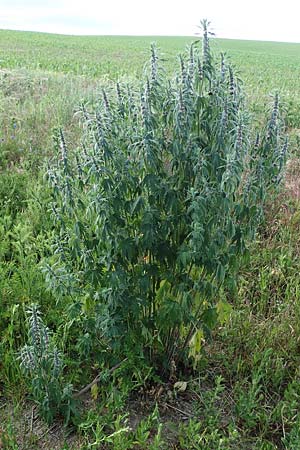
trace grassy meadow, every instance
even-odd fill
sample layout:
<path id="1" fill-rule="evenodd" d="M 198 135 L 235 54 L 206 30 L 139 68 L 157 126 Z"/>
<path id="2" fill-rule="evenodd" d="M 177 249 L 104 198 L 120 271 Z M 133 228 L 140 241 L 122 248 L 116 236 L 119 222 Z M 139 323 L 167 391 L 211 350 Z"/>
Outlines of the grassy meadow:
<path id="1" fill-rule="evenodd" d="M 80 413 L 72 424 L 64 428 L 60 419 L 48 427 L 38 416 L 18 360 L 20 348 L 28 341 L 26 310 L 33 302 L 39 304 L 45 324 L 54 333 L 57 346 L 67 357 L 64 378 L 78 390 L 88 384 L 103 367 L 99 354 L 88 354 L 88 323 L 80 324 L 75 309 L 78 305 L 69 297 L 65 306 L 50 288 L 41 266 L 50 255 L 55 231 L 49 206 L 51 193 L 45 179 L 47 166 L 55 151 L 55 137 L 58 129 L 63 128 L 67 148 L 80 149 L 83 125 L 78 112 L 80 105 L 95 106 L 104 89 L 111 90 L 116 81 L 135 85 L 145 71 L 151 43 L 156 42 L 168 73 L 173 73 L 174 67 L 179 65 L 178 56 L 195 37 L 64 36 L 39 33 L 0 30 L 0 449 L 116 449 L 174 449 L 219 450 L 242 449 L 273 450 L 277 449 L 300 450 L 300 262 L 299 258 L 300 218 L 299 152 L 300 148 L 300 44 L 213 39 L 211 43 L 213 53 L 225 52 L 243 81 L 247 102 L 258 127 L 265 114 L 270 112 L 271 93 L 279 92 L 290 144 L 289 157 L 282 191 L 268 205 L 263 223 L 239 272 L 237 289 L 230 294 L 231 313 L 229 318 L 214 329 L 212 339 L 205 342 L 199 366 L 193 373 L 179 372 L 173 380 L 162 380 L 142 363 L 138 366 L 126 364 L 109 373 L 84 395 Z M 82 307 L 84 312 L 90 308 L 87 300 Z"/>

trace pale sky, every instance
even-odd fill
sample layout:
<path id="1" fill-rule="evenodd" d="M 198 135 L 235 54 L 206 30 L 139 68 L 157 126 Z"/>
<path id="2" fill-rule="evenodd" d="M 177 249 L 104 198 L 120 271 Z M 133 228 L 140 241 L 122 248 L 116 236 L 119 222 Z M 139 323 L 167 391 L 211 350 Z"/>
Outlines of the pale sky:
<path id="1" fill-rule="evenodd" d="M 193 35 L 197 30 L 197 26 L 202 18 L 206 18 L 211 21 L 216 37 L 281 41 L 300 42 L 300 0 L 171 0 L 0 0 L 0 29 L 28 30 L 68 34 L 80 34 L 153 35 Z"/>

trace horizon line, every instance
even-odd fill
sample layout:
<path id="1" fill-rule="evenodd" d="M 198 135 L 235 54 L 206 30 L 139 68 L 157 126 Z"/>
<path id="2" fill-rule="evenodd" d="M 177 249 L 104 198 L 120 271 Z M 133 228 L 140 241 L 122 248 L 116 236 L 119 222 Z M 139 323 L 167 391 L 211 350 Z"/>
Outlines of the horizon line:
<path id="1" fill-rule="evenodd" d="M 4 31 L 30 33 L 37 33 L 49 35 L 67 36 L 74 37 L 170 37 L 195 38 L 200 37 L 197 33 L 189 34 L 131 34 L 127 33 L 117 34 L 110 33 L 102 34 L 70 33 L 60 33 L 47 31 L 43 31 L 23 29 L 1 28 L 0 27 L 0 31 Z M 219 36 L 215 36 L 211 38 L 212 41 L 217 39 L 224 40 L 234 40 L 256 42 L 268 42 L 279 43 L 296 44 L 300 44 L 300 41 L 289 41 L 268 39 L 242 38 L 223 37 Z"/>

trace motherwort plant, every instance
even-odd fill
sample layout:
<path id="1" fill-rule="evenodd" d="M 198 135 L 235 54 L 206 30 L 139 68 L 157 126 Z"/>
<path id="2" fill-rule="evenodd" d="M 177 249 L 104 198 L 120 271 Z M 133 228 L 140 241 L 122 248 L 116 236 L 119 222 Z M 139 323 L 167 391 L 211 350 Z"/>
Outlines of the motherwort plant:
<path id="1" fill-rule="evenodd" d="M 204 35 L 202 42 L 194 42 L 185 54 L 179 57 L 178 72 L 171 78 L 163 71 L 156 48 L 152 45 L 149 70 L 142 81 L 135 86 L 118 83 L 114 89 L 104 90 L 95 110 L 82 105 L 81 114 L 84 125 L 84 141 L 81 148 L 68 151 L 62 131 L 57 137 L 58 155 L 49 168 L 48 179 L 52 189 L 53 221 L 57 236 L 52 258 L 45 270 L 50 287 L 61 295 L 72 294 L 85 313 L 90 315 L 95 346 L 101 345 L 120 357 L 129 350 L 142 355 L 161 373 L 168 375 L 180 365 L 198 362 L 202 342 L 209 334 L 219 315 L 223 317 L 228 309 L 225 292 L 236 283 L 236 274 L 240 261 L 262 218 L 264 203 L 280 181 L 287 151 L 287 141 L 282 135 L 278 95 L 274 97 L 273 113 L 256 137 L 252 136 L 252 124 L 246 109 L 239 79 L 223 54 L 218 58 L 211 53 L 207 23 L 203 22 Z"/>
<path id="2" fill-rule="evenodd" d="M 62 374 L 63 364 L 62 355 L 54 344 L 52 337 L 49 331 L 43 322 L 38 306 L 34 304 L 27 310 L 28 322 L 28 344 L 24 346 L 21 350 L 19 358 L 21 367 L 30 381 L 30 390 L 33 398 L 38 406 L 41 415 L 49 424 L 58 413 L 61 413 L 68 423 L 71 413 L 75 412 L 74 405 L 74 401 L 72 397 L 72 386 L 63 383 Z"/>

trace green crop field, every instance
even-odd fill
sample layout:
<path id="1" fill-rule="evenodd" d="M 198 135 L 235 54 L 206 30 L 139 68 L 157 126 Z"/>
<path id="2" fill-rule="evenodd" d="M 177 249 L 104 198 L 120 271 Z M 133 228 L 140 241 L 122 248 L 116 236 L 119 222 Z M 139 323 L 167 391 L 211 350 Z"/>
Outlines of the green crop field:
<path id="1" fill-rule="evenodd" d="M 170 205 L 182 187 L 190 161 L 164 159 L 164 167 L 153 172 L 149 160 L 140 159 L 139 144 L 149 139 L 149 148 L 163 146 L 168 151 L 172 138 L 180 150 L 192 147 L 189 137 L 197 127 L 179 118 L 189 109 L 183 104 L 186 92 L 174 75 L 176 69 L 185 81 L 191 69 L 183 66 L 179 56 L 187 53 L 192 41 L 202 53 L 202 39 L 196 37 L 68 36 L 41 33 L 0 30 L 0 449 L 164 449 L 228 450 L 232 449 L 300 449 L 300 265 L 299 261 L 300 209 L 299 155 L 300 145 L 300 44 L 212 39 L 210 43 L 211 56 L 221 71 L 221 52 L 228 63 L 228 92 L 237 87 L 239 78 L 244 94 L 233 119 L 231 132 L 220 142 L 216 130 L 218 108 L 225 95 L 221 80 L 209 66 L 200 68 L 212 75 L 196 86 L 201 92 L 197 106 L 205 134 L 198 133 L 196 143 L 207 151 L 217 145 L 220 161 L 215 173 L 222 171 L 232 156 L 229 150 L 236 147 L 248 133 L 243 144 L 252 149 L 255 134 L 274 133 L 278 156 L 269 166 L 269 185 L 280 180 L 282 186 L 240 213 L 239 194 L 250 166 L 247 157 L 240 160 L 220 185 L 229 201 L 221 215 L 213 200 L 208 204 L 212 209 L 211 217 L 201 225 L 213 243 L 207 250 L 214 252 L 216 266 L 193 266 L 186 255 L 190 240 L 183 249 L 183 208 L 171 205 L 167 212 L 157 198 L 157 211 L 162 207 L 164 220 L 159 233 L 165 233 L 182 257 L 168 256 L 164 262 L 153 252 L 144 251 L 137 218 L 152 185 L 134 187 L 141 177 L 135 171 L 150 170 L 152 178 L 163 169 L 166 177 L 177 170 L 170 192 Z M 171 304 L 184 303 L 195 287 L 184 297 L 185 276 L 194 282 L 198 276 L 204 282 L 202 328 L 190 335 L 185 322 L 159 334 L 172 315 Z M 135 288 L 133 280 L 147 293 L 147 264 L 153 281 L 149 297 L 154 304 L 149 314 L 143 298 L 136 299 L 141 310 L 129 309 L 120 329 L 120 309 L 112 315 L 99 300 L 102 294 L 109 303 L 116 284 L 123 282 L 129 292 Z M 215 248 L 232 250 L 228 243 L 230 233 L 213 237 L 208 230 L 222 222 L 222 214 L 242 229 L 248 216 L 255 229 L 236 263 Z M 105 153 L 100 157 L 92 135 L 96 129 L 102 139 L 100 125 L 110 130 L 106 137 L 118 154 L 124 152 L 127 156 L 115 161 L 119 183 L 114 194 L 110 194 L 109 176 L 100 197 L 97 188 L 108 173 Z M 111 251 L 108 231 L 102 234 L 103 242 L 97 242 L 101 219 L 105 214 L 117 241 L 129 228 L 128 235 L 111 261 L 100 250 Z M 162 93 L 155 85 L 155 58 L 150 62 L 152 42 L 158 47 L 158 64 L 164 68 L 160 75 L 172 80 Z M 128 176 L 122 168 L 136 158 L 129 172 L 132 179 L 126 200 L 132 209 L 122 217 L 122 187 Z M 288 139 L 289 149 L 286 167 L 282 175 L 274 171 L 284 149 Z M 117 259 L 122 252 L 127 269 L 119 279 Z M 60 193 L 69 193 L 71 185 L 76 203 L 67 204 Z M 156 329 L 151 321 L 160 308 L 165 314 Z M 32 349 L 37 344 L 44 347 L 31 367 Z M 158 94 L 149 111 L 146 97 L 152 89 Z M 164 343 L 169 366 L 160 371 Z M 106 205 L 95 217 L 94 205 L 102 202 Z M 150 80 L 144 91 L 138 91 L 146 75 Z M 97 381 L 78 395 L 78 391 L 98 376 Z M 236 196 L 225 186 L 230 181 L 238 192 Z M 280 128 L 275 134 L 273 122 L 280 116 Z M 251 215 L 258 203 L 264 214 Z M 174 356 L 180 343 L 184 343 L 177 360 Z M 170 308 L 167 313 L 160 307 L 167 300 Z M 152 216 L 149 237 L 157 224 Z M 129 321 L 144 319 L 140 328 Z M 141 130 L 148 126 L 148 134 L 141 137 Z M 152 115 L 164 123 L 160 129 Z M 178 230 L 170 217 L 178 217 Z M 58 255 L 68 262 L 59 266 Z M 258 189 L 253 189 L 254 198 L 259 199 Z M 187 195 L 182 204 L 191 206 Z M 221 96 L 213 103 L 216 90 Z M 88 250 L 82 252 L 83 238 Z M 268 138 L 263 149 L 270 149 Z M 168 183 L 159 185 L 167 191 Z M 135 110 L 134 102 L 142 102 Z M 194 236 L 196 228 L 187 236 Z"/>
<path id="2" fill-rule="evenodd" d="M 140 77 L 149 58 L 149 50 L 152 42 L 156 43 L 164 60 L 164 66 L 171 74 L 178 63 L 178 54 L 184 52 L 186 46 L 197 39 L 192 37 L 120 37 L 114 36 L 98 37 L 53 35 L 33 32 L 6 31 L 0 30 L 0 54 L 1 120 L 4 124 L 2 133 L 8 146 L 18 147 L 17 142 L 10 142 L 9 135 L 12 135 L 10 126 L 15 118 L 20 125 L 17 134 L 21 150 L 28 142 L 27 131 L 30 135 L 30 149 L 39 151 L 51 148 L 51 129 L 59 123 L 68 128 L 75 108 L 82 101 L 95 101 L 102 85 L 114 80 L 130 80 Z M 252 110 L 259 115 L 270 101 L 270 95 L 276 90 L 282 95 L 286 116 L 287 125 L 294 129 L 299 128 L 300 114 L 299 110 L 300 98 L 299 80 L 300 44 L 228 40 L 215 39 L 212 44 L 214 53 L 227 52 L 245 84 L 245 91 Z M 30 133 L 31 126 L 35 127 L 35 134 Z"/>
<path id="3" fill-rule="evenodd" d="M 186 45 L 197 39 L 192 37 L 129 37 L 108 36 L 104 37 L 72 36 L 66 36 L 29 32 L 6 31 L 2 30 L 0 34 L 1 65 L 2 69 L 14 69 L 18 68 L 84 76 L 90 78 L 118 79 L 124 76 L 140 76 L 142 72 L 149 53 L 150 43 L 155 42 L 163 55 L 168 70 L 172 71 L 178 54 L 183 51 Z M 300 97 L 297 87 L 299 76 L 300 52 L 300 44 L 251 41 L 225 40 L 216 39 L 213 44 L 214 51 L 228 53 L 239 70 L 243 79 L 247 84 L 247 89 L 250 96 L 256 100 L 266 96 L 273 88 L 285 93 L 287 102 L 292 102 Z"/>

